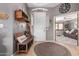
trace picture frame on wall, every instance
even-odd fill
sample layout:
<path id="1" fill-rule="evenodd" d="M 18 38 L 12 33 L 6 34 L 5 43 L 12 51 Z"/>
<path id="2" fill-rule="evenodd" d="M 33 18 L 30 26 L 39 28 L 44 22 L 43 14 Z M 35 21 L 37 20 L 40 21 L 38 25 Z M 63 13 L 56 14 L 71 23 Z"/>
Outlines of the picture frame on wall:
<path id="1" fill-rule="evenodd" d="M 9 18 L 9 15 L 7 13 L 0 11 L 0 20 L 5 20 Z"/>

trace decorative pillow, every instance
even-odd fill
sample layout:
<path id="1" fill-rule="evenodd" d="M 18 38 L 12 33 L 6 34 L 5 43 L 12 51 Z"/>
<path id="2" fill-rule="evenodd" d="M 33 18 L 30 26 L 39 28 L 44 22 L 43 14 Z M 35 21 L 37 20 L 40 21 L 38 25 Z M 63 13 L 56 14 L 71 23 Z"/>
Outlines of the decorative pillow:
<path id="1" fill-rule="evenodd" d="M 27 38 L 25 35 L 21 35 L 23 36 L 17 37 L 17 39 L 19 43 L 23 43 Z"/>
<path id="2" fill-rule="evenodd" d="M 69 32 L 70 35 L 73 31 L 74 33 L 74 29 L 73 29 Z"/>
<path id="3" fill-rule="evenodd" d="M 64 31 L 67 33 L 69 33 L 69 30 Z"/>

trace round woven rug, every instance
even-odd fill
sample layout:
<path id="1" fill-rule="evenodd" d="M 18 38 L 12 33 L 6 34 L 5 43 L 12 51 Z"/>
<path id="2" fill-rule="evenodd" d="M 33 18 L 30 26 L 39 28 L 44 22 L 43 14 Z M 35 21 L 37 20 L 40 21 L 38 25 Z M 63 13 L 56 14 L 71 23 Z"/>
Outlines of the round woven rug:
<path id="1" fill-rule="evenodd" d="M 43 43 L 37 44 L 34 49 L 35 54 L 38 56 L 71 56 L 71 54 L 69 50 L 63 46 L 60 45 L 56 43 L 50 42 L 45 42 Z"/>

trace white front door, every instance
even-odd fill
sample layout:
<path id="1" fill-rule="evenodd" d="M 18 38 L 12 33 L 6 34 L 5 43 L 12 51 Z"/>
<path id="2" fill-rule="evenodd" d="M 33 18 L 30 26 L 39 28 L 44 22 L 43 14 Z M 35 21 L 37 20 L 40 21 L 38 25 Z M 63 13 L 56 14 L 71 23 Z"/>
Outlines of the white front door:
<path id="1" fill-rule="evenodd" d="M 46 12 L 34 12 L 33 16 L 34 15 L 33 21 L 34 23 L 34 40 L 37 41 L 45 41 L 46 39 Z"/>

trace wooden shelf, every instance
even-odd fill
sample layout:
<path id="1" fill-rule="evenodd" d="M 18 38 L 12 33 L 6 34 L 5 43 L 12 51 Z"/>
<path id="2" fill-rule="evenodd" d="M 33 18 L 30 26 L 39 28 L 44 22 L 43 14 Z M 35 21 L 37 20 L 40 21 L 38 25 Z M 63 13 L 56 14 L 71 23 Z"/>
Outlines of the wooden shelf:
<path id="1" fill-rule="evenodd" d="M 18 21 L 22 21 L 20 22 L 24 21 L 28 23 L 30 22 L 28 19 L 28 17 L 23 11 L 19 9 L 20 10 L 16 10 L 15 13 L 15 19 Z"/>
<path id="2" fill-rule="evenodd" d="M 28 30 L 25 32 L 19 32 L 15 33 L 16 45 L 17 46 L 16 49 L 18 52 L 28 52 L 29 49 L 33 43 L 33 39 L 31 34 L 31 30 L 30 26 L 31 28 L 31 23 L 28 19 L 28 17 L 23 11 L 19 9 L 20 10 L 16 10 L 15 13 L 15 20 L 19 22 L 26 22 L 26 23 Z M 25 41 L 21 43 L 18 42 L 17 37 L 23 36 L 21 35 L 25 35 L 27 37 Z M 28 33 L 28 34 L 27 35 L 27 33 Z"/>

